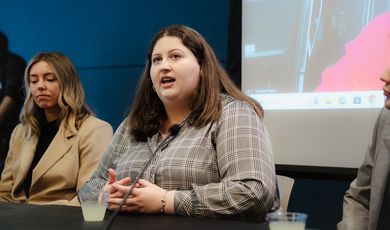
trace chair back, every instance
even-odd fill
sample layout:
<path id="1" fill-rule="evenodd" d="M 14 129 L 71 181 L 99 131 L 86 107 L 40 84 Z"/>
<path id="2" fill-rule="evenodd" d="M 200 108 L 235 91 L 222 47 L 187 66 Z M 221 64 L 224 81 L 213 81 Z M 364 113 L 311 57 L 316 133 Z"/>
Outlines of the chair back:
<path id="1" fill-rule="evenodd" d="M 294 179 L 286 176 L 280 175 L 276 175 L 277 177 L 278 186 L 279 190 L 280 198 L 280 203 L 283 210 L 287 211 L 289 201 L 291 193 L 294 183 Z"/>

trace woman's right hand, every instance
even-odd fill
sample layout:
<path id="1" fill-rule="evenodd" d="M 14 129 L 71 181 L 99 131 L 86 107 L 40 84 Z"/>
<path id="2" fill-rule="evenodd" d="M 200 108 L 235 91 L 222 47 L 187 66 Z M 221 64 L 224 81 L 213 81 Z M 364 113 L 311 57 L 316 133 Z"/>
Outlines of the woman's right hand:
<path id="1" fill-rule="evenodd" d="M 131 179 L 130 177 L 126 177 L 118 181 L 116 179 L 116 173 L 114 169 L 110 168 L 108 171 L 109 173 L 109 177 L 104 187 L 103 186 L 103 191 L 105 191 L 109 193 L 109 198 L 122 198 L 124 197 L 124 193 L 114 188 L 113 184 L 117 184 L 125 186 L 129 185 L 131 181 Z M 112 208 L 110 208 L 112 204 L 108 203 L 108 208 L 110 209 Z"/>

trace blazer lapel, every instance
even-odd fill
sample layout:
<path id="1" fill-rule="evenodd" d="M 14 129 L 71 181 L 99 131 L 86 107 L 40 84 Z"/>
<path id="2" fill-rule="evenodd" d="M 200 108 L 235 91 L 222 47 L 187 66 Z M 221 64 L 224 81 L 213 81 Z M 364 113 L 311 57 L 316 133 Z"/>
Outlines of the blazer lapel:
<path id="1" fill-rule="evenodd" d="M 18 160 L 20 168 L 15 169 L 19 171 L 13 175 L 16 175 L 15 180 L 14 188 L 20 188 L 21 185 L 24 181 L 28 171 L 30 168 L 35 153 L 38 140 L 37 137 L 34 136 L 26 140 L 26 144 L 25 144 L 21 146 L 21 150 L 20 159 Z"/>
<path id="2" fill-rule="evenodd" d="M 67 130 L 63 131 L 62 124 L 59 130 L 52 141 L 48 148 L 45 152 L 33 171 L 32 178 L 31 187 L 54 165 L 68 152 L 71 147 L 73 142 L 73 138 L 74 134 Z"/>

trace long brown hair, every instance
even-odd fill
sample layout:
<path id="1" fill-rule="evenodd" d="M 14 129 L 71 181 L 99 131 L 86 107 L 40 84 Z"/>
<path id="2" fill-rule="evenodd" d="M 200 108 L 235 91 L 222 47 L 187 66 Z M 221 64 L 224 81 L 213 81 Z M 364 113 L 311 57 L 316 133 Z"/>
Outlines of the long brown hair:
<path id="1" fill-rule="evenodd" d="M 161 122 L 167 118 L 164 106 L 162 102 L 156 93 L 152 88 L 152 83 L 150 74 L 151 64 L 151 56 L 155 45 L 160 38 L 167 36 L 178 37 L 186 47 L 194 54 L 201 68 L 201 81 L 191 106 L 191 112 L 187 120 L 190 125 L 199 128 L 203 127 L 209 123 L 215 121 L 220 118 L 221 110 L 220 97 L 221 93 L 227 94 L 239 100 L 244 101 L 251 105 L 261 119 L 263 116 L 263 109 L 259 103 L 243 94 L 234 84 L 217 59 L 212 49 L 203 37 L 197 31 L 185 26 L 175 25 L 164 28 L 157 33 L 152 40 L 149 46 L 147 54 L 147 60 L 145 66 L 144 71 L 138 84 L 138 88 L 131 112 L 128 117 L 128 124 L 130 127 L 130 131 L 134 138 L 139 141 L 145 141 L 146 137 L 154 135 L 160 128 Z"/>
<path id="2" fill-rule="evenodd" d="M 41 53 L 34 56 L 30 61 L 26 69 L 24 78 L 26 90 L 26 97 L 20 117 L 21 122 L 26 128 L 27 136 L 40 135 L 40 120 L 44 114 L 43 110 L 35 103 L 29 87 L 30 83 L 29 76 L 32 66 L 38 62 L 43 61 L 47 63 L 54 72 L 59 83 L 60 89 L 58 100 L 58 105 L 60 109 L 59 120 L 63 124 L 65 128 L 70 130 L 72 133 L 76 133 L 81 125 L 82 121 L 86 119 L 92 113 L 84 99 L 84 90 L 75 67 L 69 59 L 69 58 L 62 54 L 51 52 Z"/>

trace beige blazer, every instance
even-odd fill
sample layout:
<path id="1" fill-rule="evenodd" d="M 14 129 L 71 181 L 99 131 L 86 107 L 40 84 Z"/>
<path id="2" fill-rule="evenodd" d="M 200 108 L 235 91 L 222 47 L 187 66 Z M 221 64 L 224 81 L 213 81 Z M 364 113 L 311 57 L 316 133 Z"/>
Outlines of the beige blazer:
<path id="1" fill-rule="evenodd" d="M 34 156 L 38 140 L 36 137 L 26 138 L 24 128 L 20 123 L 13 131 L 10 142 L 10 147 L 3 172 L 1 176 L 0 187 L 0 201 L 7 201 L 20 203 L 43 204 L 79 205 L 77 198 L 77 193 L 79 190 L 95 171 L 105 150 L 112 138 L 112 127 L 107 123 L 92 116 L 85 120 L 76 134 L 64 129 L 62 125 L 44 154 L 36 166 L 33 171 L 29 198 L 27 199 L 22 186 Z"/>

